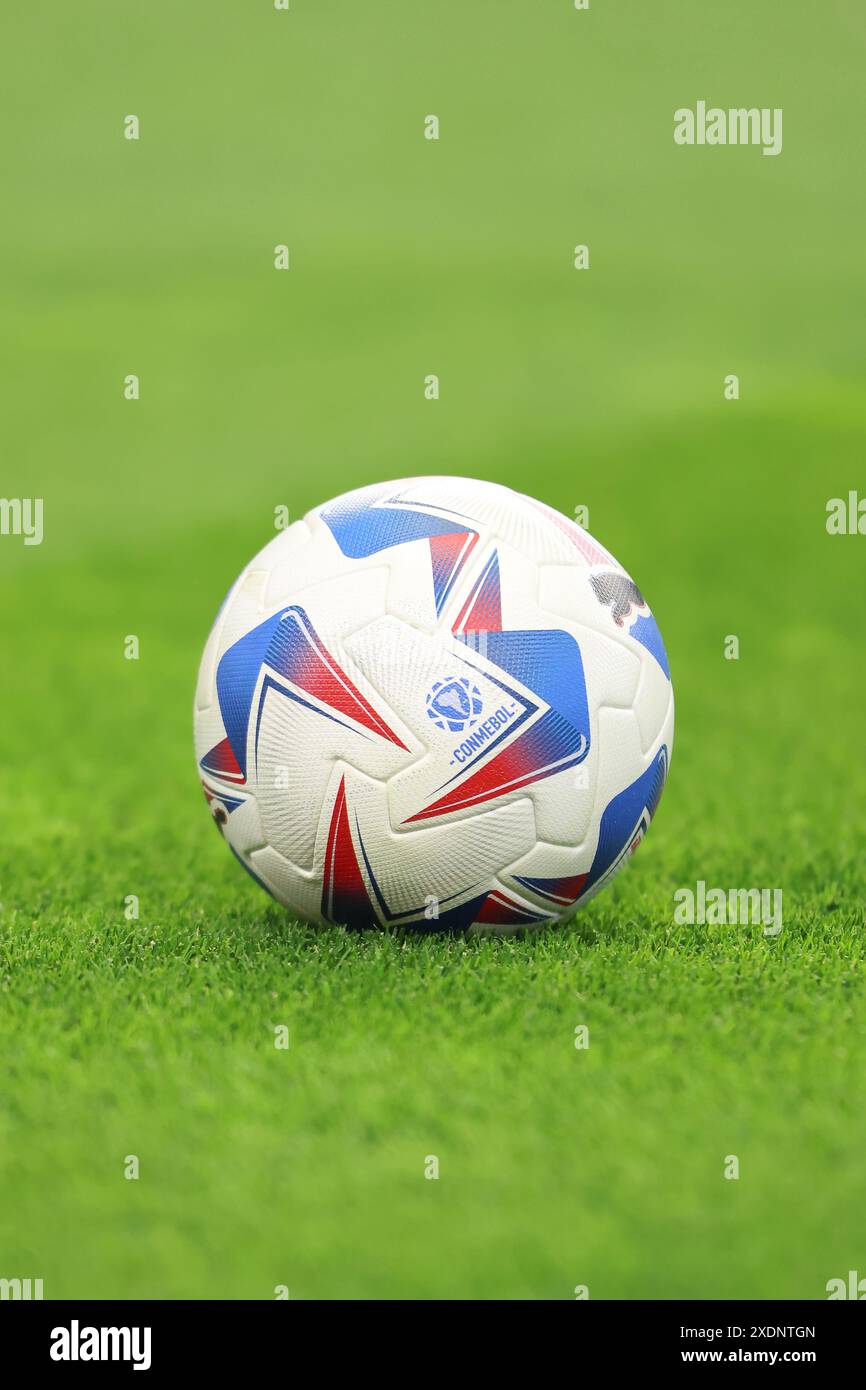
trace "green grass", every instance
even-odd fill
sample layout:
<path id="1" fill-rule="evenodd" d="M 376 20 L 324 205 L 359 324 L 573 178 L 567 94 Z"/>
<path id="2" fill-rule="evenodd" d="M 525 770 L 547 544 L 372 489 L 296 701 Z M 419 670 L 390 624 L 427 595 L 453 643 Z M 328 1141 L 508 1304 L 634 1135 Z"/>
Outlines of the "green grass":
<path id="1" fill-rule="evenodd" d="M 865 537 L 826 535 L 825 501 L 865 486 L 863 183 L 850 174 L 863 121 L 862 24 L 843 3 L 826 4 L 819 47 L 810 3 L 732 5 L 715 21 L 692 4 L 644 7 L 445 3 L 394 28 L 390 6 L 294 2 L 287 16 L 259 6 L 153 4 L 134 13 L 92 0 L 67 13 L 45 7 L 9 19 L 10 207 L 0 229 L 8 331 L 3 342 L 4 495 L 45 497 L 45 544 L 0 536 L 0 1057 L 0 1277 L 43 1277 L 46 1297 L 270 1297 L 284 1283 L 293 1297 L 568 1298 L 584 1283 L 593 1297 L 823 1297 L 827 1279 L 866 1267 L 861 1158 L 866 1150 L 864 933 L 866 793 L 862 724 Z M 668 644 L 678 705 L 672 773 L 652 831 L 629 870 L 567 927 L 523 940 L 452 941 L 312 930 L 292 922 L 241 872 L 210 827 L 191 756 L 191 701 L 200 649 L 225 588 L 269 534 L 277 503 L 293 514 L 365 481 L 426 471 L 477 474 L 533 492 L 568 513 L 587 503 L 591 527 L 648 592 Z M 671 112 L 698 99 L 785 107 L 784 154 L 674 148 Z M 784 890 L 784 931 L 674 926 L 674 890 L 696 883 Z M 574 242 L 591 244 L 591 271 L 569 269 Z M 289 275 L 269 269 L 273 245 L 291 244 Z M 138 146 L 119 137 L 127 112 L 143 117 Z M 419 134 L 429 111 L 443 118 L 438 147 Z M 123 376 L 141 373 L 142 400 L 122 401 Z M 441 373 L 442 400 L 423 402 L 426 372 Z M 722 378 L 740 373 L 741 400 L 723 401 Z M 125 634 L 140 636 L 140 661 L 123 660 Z M 722 660 L 727 633 L 741 638 L 740 661 Z M 439 1156 L 440 1181 L 424 1180 L 427 1154 Z M 590 1048 L 574 1049 L 575 1025 L 589 1025 Z M 139 1156 L 140 1180 L 124 1180 L 127 1154 Z M 739 1156 L 740 1180 L 724 1180 L 727 1154 Z M 139 920 L 124 918 L 126 895 L 140 896 Z M 290 1028 L 289 1051 L 273 1047 L 278 1024 Z"/>

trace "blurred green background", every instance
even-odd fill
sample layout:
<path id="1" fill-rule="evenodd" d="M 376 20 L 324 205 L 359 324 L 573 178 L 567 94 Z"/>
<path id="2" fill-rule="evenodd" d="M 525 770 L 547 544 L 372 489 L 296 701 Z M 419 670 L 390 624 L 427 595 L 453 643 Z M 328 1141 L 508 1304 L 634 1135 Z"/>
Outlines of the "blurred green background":
<path id="1" fill-rule="evenodd" d="M 826 500 L 865 487 L 863 164 L 865 16 L 848 0 L 736 0 L 720 5 L 494 0 L 416 4 L 258 1 L 34 4 L 4 12 L 2 496 L 45 498 L 44 544 L 0 535 L 0 810 L 0 1277 L 43 1277 L 46 1297 L 271 1297 L 281 1283 L 296 1297 L 570 1298 L 579 1283 L 594 1297 L 823 1297 L 827 1279 L 866 1269 L 863 930 L 866 781 L 863 748 L 865 537 L 826 534 Z M 672 776 L 651 836 L 629 871 L 567 928 L 525 941 L 415 941 L 298 928 L 241 873 L 209 827 L 191 755 L 191 699 L 200 650 L 221 597 L 287 505 L 292 517 L 350 486 L 423 472 L 454 472 L 503 481 L 573 514 L 575 506 L 648 594 L 666 639 L 679 706 Z M 673 890 L 702 878 L 711 885 L 783 888 L 785 930 L 674 927 Z M 672 112 L 697 103 L 784 108 L 784 149 L 676 147 Z M 725 635 L 740 636 L 740 661 L 722 660 Z M 574 244 L 590 246 L 590 269 L 573 270 Z M 139 635 L 140 661 L 123 660 L 124 636 Z M 272 268 L 277 243 L 290 246 L 290 271 Z M 127 374 L 140 375 L 141 400 L 123 399 Z M 424 400 L 426 374 L 440 375 L 441 399 Z M 723 399 L 726 374 L 740 376 L 740 400 Z M 590 1025 L 591 1048 L 574 1051 L 577 1023 Z M 441 119 L 438 143 L 422 138 L 427 114 Z M 124 1181 L 125 1155 L 140 1157 L 140 1180 Z M 428 1153 L 440 1157 L 440 1181 L 422 1178 Z M 278 1023 L 290 1026 L 289 1052 L 272 1047 Z M 122 138 L 126 115 L 140 117 L 141 139 Z M 740 1181 L 721 1176 L 730 1153 L 740 1157 Z M 140 919 L 123 917 L 130 893 L 140 895 Z"/>

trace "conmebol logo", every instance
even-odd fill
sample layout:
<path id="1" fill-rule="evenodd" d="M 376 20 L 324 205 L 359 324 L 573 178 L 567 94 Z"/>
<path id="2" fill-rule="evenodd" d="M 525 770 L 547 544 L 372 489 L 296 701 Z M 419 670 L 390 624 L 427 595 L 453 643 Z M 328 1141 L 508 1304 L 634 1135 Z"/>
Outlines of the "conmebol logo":
<path id="1" fill-rule="evenodd" d="M 426 698 L 427 715 L 438 728 L 457 733 L 472 727 L 482 712 L 483 702 L 478 688 L 466 677 L 444 679 L 435 683 Z"/>

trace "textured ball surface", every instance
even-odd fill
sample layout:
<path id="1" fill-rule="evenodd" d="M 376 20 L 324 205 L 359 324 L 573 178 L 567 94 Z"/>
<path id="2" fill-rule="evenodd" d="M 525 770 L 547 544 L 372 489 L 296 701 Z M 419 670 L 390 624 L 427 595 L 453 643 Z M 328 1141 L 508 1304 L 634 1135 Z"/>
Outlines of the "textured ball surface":
<path id="1" fill-rule="evenodd" d="M 220 610 L 202 656 L 195 705 L 196 754 L 204 792 L 217 825 L 247 872 L 298 917 L 356 927 L 397 926 L 413 930 L 510 931 L 563 919 L 612 879 L 646 832 L 664 786 L 672 748 L 674 709 L 669 668 L 660 632 L 642 594 L 624 570 L 585 530 L 545 505 L 500 485 L 452 477 L 421 477 L 343 494 L 279 533 L 242 572 Z"/>

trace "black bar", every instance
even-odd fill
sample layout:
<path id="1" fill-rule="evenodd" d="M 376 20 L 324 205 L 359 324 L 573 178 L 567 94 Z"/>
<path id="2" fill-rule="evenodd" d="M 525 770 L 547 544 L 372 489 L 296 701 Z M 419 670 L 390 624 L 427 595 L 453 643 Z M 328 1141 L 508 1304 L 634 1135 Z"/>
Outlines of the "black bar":
<path id="1" fill-rule="evenodd" d="M 0 1325 L 6 1362 L 22 1370 L 52 1371 L 61 1376 L 137 1373 L 157 1378 L 185 1371 L 229 1376 L 272 1365 L 298 1376 L 310 1356 L 329 1368 L 342 1352 L 356 1376 L 371 1368 L 371 1358 L 397 1369 L 401 1344 L 415 1349 L 402 1371 L 410 1380 L 429 1380 L 438 1363 L 449 1376 L 462 1364 L 461 1344 L 486 1361 L 485 1372 L 494 1373 L 501 1356 L 510 1361 L 520 1349 L 551 1364 L 562 1358 L 576 1371 L 596 1366 L 651 1375 L 675 1368 L 700 1372 L 707 1366 L 783 1368 L 802 1365 L 822 1374 L 856 1366 L 865 1327 L 860 1312 L 831 1301 L 634 1302 L 513 1303 L 388 1303 L 312 1302 L 134 1302 L 7 1301 L 0 1304 Z M 94 1349 L 103 1359 L 87 1359 Z"/>

